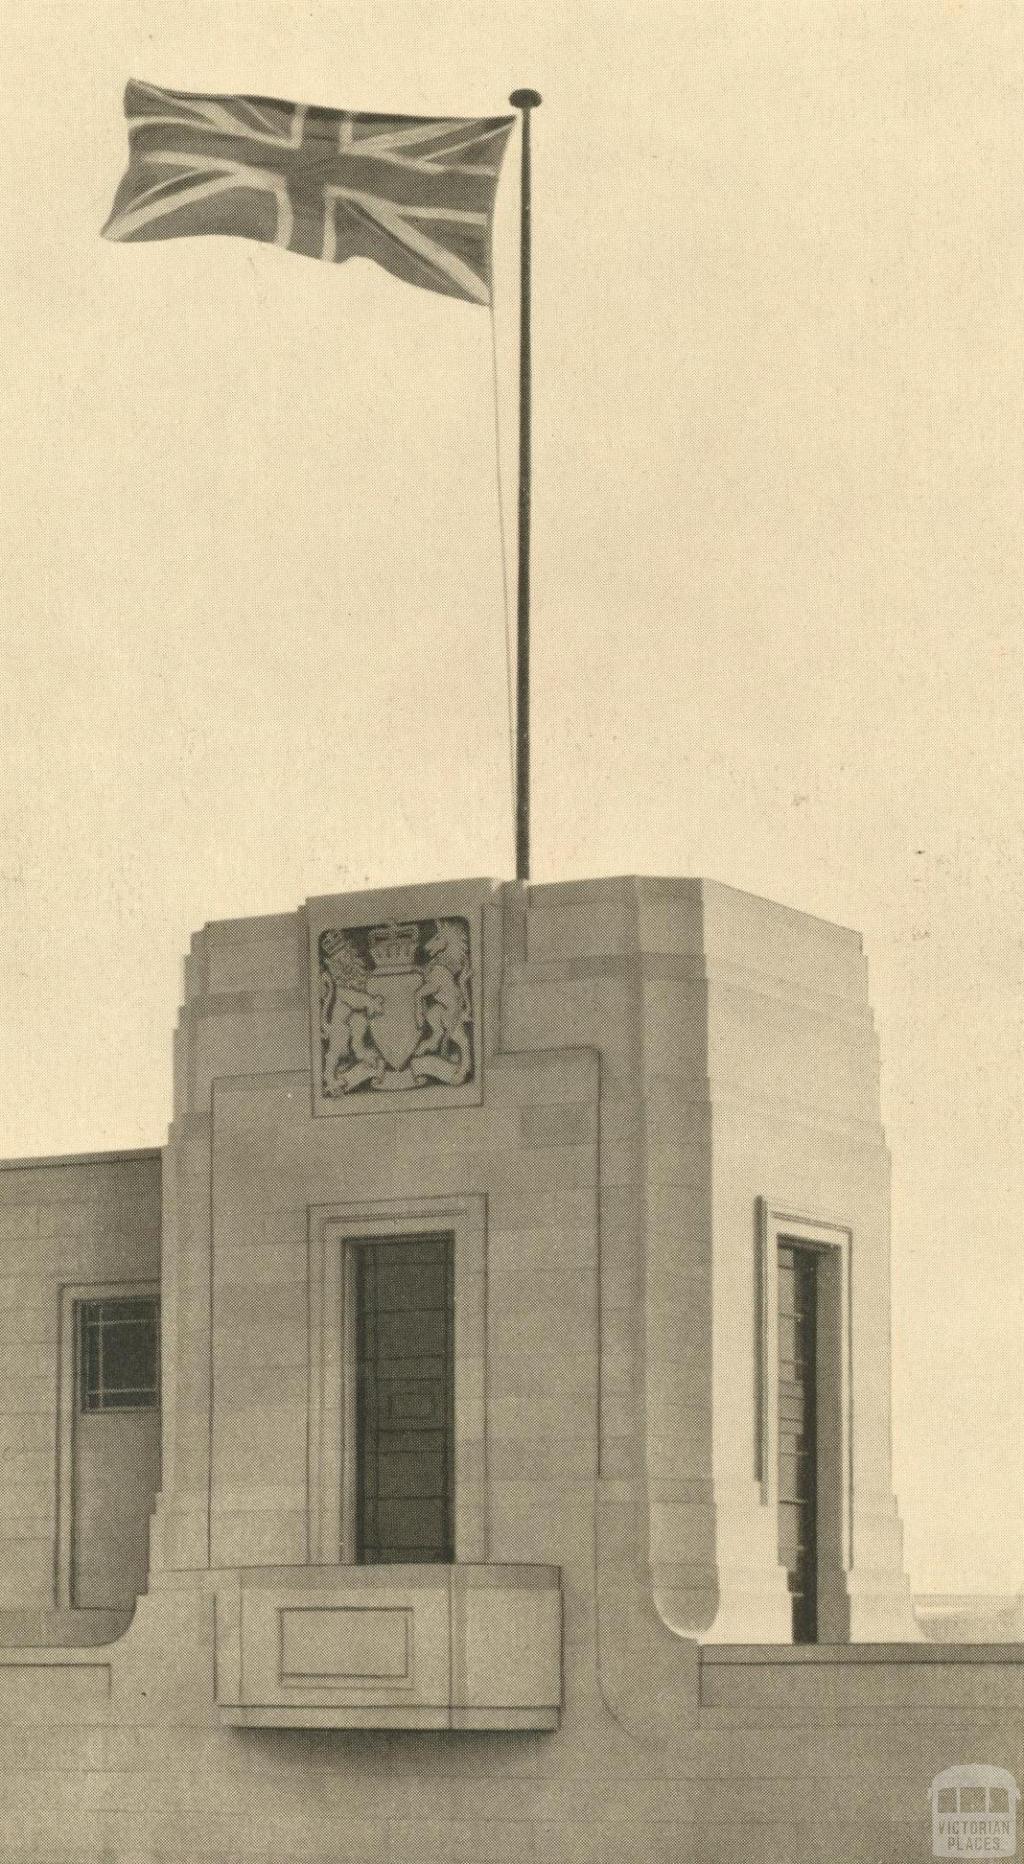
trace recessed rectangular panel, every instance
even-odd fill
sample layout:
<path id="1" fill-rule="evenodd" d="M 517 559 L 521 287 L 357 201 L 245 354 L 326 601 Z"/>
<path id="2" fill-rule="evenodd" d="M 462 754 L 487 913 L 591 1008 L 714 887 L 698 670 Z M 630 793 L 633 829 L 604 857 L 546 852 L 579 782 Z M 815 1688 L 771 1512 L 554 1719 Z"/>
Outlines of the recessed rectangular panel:
<path id="1" fill-rule="evenodd" d="M 378 1495 L 380 1499 L 407 1498 L 442 1498 L 446 1491 L 446 1446 L 441 1433 L 437 1433 L 438 1440 L 435 1445 L 428 1442 L 411 1455 L 386 1454 L 382 1449 L 378 1456 L 377 1479 Z"/>
<path id="2" fill-rule="evenodd" d="M 430 1428 L 444 1428 L 446 1393 L 445 1365 L 442 1360 L 413 1362 L 416 1376 L 395 1376 L 391 1368 L 383 1369 L 378 1365 L 372 1388 L 366 1391 L 366 1421 L 370 1427 L 388 1431 Z"/>
<path id="3" fill-rule="evenodd" d="M 449 1570 L 393 1568 L 390 1574 L 354 1565 L 260 1570 L 218 1575 L 216 1692 L 221 1719 L 231 1724 L 272 1727 L 453 1728 L 505 1729 L 548 1728 L 557 1725 L 561 1691 L 560 1589 L 557 1568 L 473 1566 Z"/>
<path id="4" fill-rule="evenodd" d="M 442 1358 L 445 1351 L 447 1314 L 444 1309 L 414 1307 L 410 1304 L 406 1310 L 390 1311 L 380 1308 L 377 1320 L 377 1353 L 383 1362 L 402 1362 L 420 1357 Z"/>
<path id="5" fill-rule="evenodd" d="M 365 1681 L 397 1682 L 410 1676 L 412 1640 L 411 1611 L 384 1608 L 314 1607 L 281 1609 L 281 1682 L 297 1681 L 303 1685 Z"/>
<path id="6" fill-rule="evenodd" d="M 381 1551 L 399 1557 L 414 1549 L 427 1545 L 438 1548 L 443 1542 L 446 1529 L 446 1502 L 444 1497 L 422 1499 L 410 1497 L 380 1499 L 376 1505 L 377 1535 Z"/>
<path id="7" fill-rule="evenodd" d="M 398 1312 L 410 1308 L 420 1310 L 435 1307 L 443 1308 L 445 1297 L 443 1269 L 439 1272 L 438 1264 L 402 1266 L 399 1249 L 385 1250 L 379 1269 L 381 1304 L 387 1310 Z"/>

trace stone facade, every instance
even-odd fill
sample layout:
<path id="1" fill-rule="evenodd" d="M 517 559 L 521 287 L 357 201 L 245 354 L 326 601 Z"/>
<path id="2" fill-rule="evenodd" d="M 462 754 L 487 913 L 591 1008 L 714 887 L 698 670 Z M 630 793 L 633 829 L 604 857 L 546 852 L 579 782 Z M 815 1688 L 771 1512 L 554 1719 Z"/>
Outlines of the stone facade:
<path id="1" fill-rule="evenodd" d="M 110 1287 L 131 1291 L 157 1288 L 160 1276 L 161 1158 L 156 1152 L 28 1162 L 0 1169 L 0 1237 L 3 1246 L 0 1285 L 0 1436 L 4 1476 L 0 1493 L 0 1636 L 17 1643 L 26 1629 L 59 1642 L 61 1634 L 105 1636 L 129 1622 L 135 1590 L 114 1570 L 106 1605 L 61 1621 L 75 1604 L 72 1493 L 69 1485 L 74 1388 L 73 1342 L 70 1336 L 70 1299 L 100 1295 Z M 146 1566 L 145 1541 L 159 1474 L 159 1442 L 136 1418 L 120 1420 L 119 1440 L 93 1451 L 84 1501 L 95 1514 L 118 1518 L 117 1493 L 134 1484 L 135 1520 L 123 1553 L 129 1574 Z M 84 1519 L 79 1524 L 79 1562 L 86 1540 Z"/>
<path id="2" fill-rule="evenodd" d="M 209 925 L 193 942 L 175 1058 L 175 1113 L 162 1171 L 163 1465 L 146 1592 L 123 1635 L 102 1644 L 63 1595 L 59 1467 L 62 1285 L 149 1285 L 156 1268 L 155 1157 L 0 1172 L 0 1219 L 11 1238 L 9 1312 L 39 1314 L 0 1378 L 5 1452 L 34 1462 L 29 1495 L 0 1503 L 0 1580 L 12 1617 L 0 1655 L 0 1758 L 9 1795 L 0 1859 L 176 1860 L 532 1860 L 537 1864 L 858 1859 L 895 1864 L 930 1855 L 929 1783 L 942 1768 L 973 1759 L 1023 1772 L 1021 1649 L 920 1642 L 904 1576 L 889 1447 L 888 1162 L 878 1114 L 878 1057 L 857 936 L 705 881 L 625 880 L 528 888 L 471 882 L 312 901 L 298 914 Z M 352 1267 L 360 1249 L 428 1235 L 452 1244 L 452 1561 L 360 1565 L 353 1538 Z M 819 1643 L 797 1647 L 778 1548 L 778 1241 L 813 1249 L 821 1271 Z M 102 1223 L 76 1216 L 61 1256 L 33 1244 L 59 1171 L 81 1201 L 105 1199 Z"/>

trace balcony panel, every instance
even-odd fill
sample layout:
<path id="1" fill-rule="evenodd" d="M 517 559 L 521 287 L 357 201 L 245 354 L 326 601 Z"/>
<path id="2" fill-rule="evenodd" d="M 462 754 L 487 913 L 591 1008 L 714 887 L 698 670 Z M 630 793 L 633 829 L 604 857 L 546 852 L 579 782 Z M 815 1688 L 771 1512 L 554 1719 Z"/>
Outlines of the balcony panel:
<path id="1" fill-rule="evenodd" d="M 217 1587 L 217 1703 L 223 1723 L 266 1727 L 548 1729 L 558 1726 L 561 1697 L 561 1608 L 559 1568 L 531 1566 L 388 1566 L 271 1567 L 223 1573 Z"/>

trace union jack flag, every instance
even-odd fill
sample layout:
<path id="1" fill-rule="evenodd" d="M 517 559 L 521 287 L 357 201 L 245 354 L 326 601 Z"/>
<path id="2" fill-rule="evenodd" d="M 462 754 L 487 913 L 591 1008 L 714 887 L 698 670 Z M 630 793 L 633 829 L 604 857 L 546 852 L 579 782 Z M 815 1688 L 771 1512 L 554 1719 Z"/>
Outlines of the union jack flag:
<path id="1" fill-rule="evenodd" d="M 131 81 L 124 96 L 129 135 L 129 163 L 103 234 L 114 241 L 143 241 L 204 234 L 236 235 L 266 242 L 324 261 L 339 263 L 358 255 L 375 261 L 399 278 L 434 291 L 486 305 L 491 301 L 491 226 L 501 162 L 514 118 L 437 119 L 353 113 L 257 97 L 192 95 Z"/>

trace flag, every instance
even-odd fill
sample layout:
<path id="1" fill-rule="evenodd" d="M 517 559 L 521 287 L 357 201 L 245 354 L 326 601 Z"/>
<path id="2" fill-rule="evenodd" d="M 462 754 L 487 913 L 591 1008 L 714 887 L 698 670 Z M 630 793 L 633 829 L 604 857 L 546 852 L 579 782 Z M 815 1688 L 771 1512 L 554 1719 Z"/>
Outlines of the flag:
<path id="1" fill-rule="evenodd" d="M 483 304 L 491 302 L 491 227 L 500 166 L 514 118 L 438 119 L 347 112 L 257 97 L 193 95 L 131 81 L 125 95 L 130 158 L 103 234 L 113 241 L 144 241 L 205 234 L 233 235 L 259 240 L 320 260 L 339 263 L 357 255 L 375 261 L 398 278 L 433 291 Z"/>

